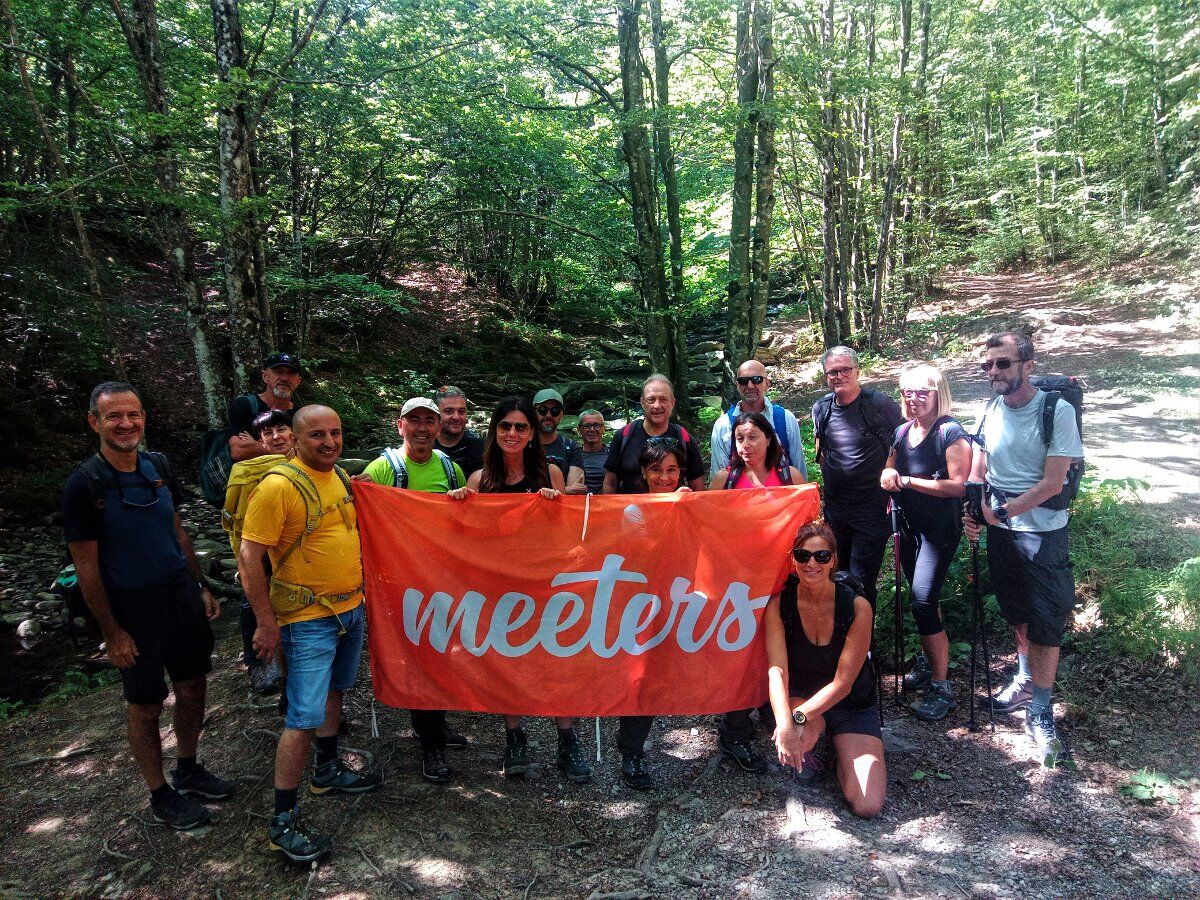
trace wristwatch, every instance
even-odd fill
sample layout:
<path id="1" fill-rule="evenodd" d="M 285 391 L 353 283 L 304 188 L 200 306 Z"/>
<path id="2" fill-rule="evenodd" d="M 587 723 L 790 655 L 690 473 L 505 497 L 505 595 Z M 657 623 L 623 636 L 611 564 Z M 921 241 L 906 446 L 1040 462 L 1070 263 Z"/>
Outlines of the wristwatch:
<path id="1" fill-rule="evenodd" d="M 899 480 L 900 487 L 903 489 L 909 488 L 911 481 L 911 476 L 901 476 Z"/>
<path id="2" fill-rule="evenodd" d="M 1003 504 L 994 509 L 994 514 L 1000 523 L 1007 523 L 1009 519 L 1009 513 L 1006 504 Z"/>
<path id="3" fill-rule="evenodd" d="M 794 724 L 801 726 L 804 726 L 808 720 L 806 715 L 800 707 L 793 710 L 792 717 Z"/>

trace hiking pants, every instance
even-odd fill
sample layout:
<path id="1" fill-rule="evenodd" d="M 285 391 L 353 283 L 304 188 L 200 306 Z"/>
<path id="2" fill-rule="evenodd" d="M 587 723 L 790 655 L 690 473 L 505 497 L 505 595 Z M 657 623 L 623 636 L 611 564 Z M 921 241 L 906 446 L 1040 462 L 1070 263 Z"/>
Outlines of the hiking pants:
<path id="1" fill-rule="evenodd" d="M 838 566 L 858 578 L 864 584 L 864 595 L 874 610 L 876 603 L 878 578 L 891 528 L 885 506 L 873 503 L 868 506 L 838 507 L 827 502 L 825 508 L 826 521 L 834 532 L 837 545 Z"/>
<path id="2" fill-rule="evenodd" d="M 433 710 L 411 709 L 410 713 L 413 729 L 417 736 L 423 751 L 438 749 L 445 750 L 445 732 L 446 710 Z"/>

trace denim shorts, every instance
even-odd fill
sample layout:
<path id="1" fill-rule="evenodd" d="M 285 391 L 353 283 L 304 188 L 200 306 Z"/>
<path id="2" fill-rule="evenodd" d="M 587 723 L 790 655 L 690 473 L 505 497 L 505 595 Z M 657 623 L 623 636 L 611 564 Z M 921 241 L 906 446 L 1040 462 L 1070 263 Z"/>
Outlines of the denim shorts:
<path id="1" fill-rule="evenodd" d="M 360 603 L 356 608 L 337 617 L 331 615 L 281 626 L 281 645 L 287 668 L 286 691 L 288 706 L 285 727 L 304 730 L 317 728 L 324 723 L 327 694 L 333 690 L 349 690 L 356 682 L 361 658 L 365 621 L 364 605 Z M 344 626 L 345 634 L 338 635 Z"/>

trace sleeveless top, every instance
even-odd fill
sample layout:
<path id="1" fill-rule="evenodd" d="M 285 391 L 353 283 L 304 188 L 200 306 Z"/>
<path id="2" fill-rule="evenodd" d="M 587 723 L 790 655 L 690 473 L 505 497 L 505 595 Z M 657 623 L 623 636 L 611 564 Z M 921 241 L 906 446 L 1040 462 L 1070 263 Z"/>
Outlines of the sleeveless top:
<path id="1" fill-rule="evenodd" d="M 788 684 L 790 696 L 808 698 L 830 683 L 834 678 L 849 630 L 855 618 L 855 590 L 849 586 L 841 583 L 836 584 L 833 634 L 828 644 L 821 646 L 813 644 L 805 633 L 797 606 L 797 577 L 793 574 L 786 581 L 780 596 L 780 614 L 784 629 L 788 663 Z M 875 704 L 875 682 L 872 661 L 868 655 L 847 695 L 835 705 L 833 709 L 860 710 Z"/>
<path id="2" fill-rule="evenodd" d="M 490 487 L 480 492 L 492 493 L 536 493 L 539 489 L 534 486 L 527 474 L 519 481 L 512 484 L 504 484 Z M 546 475 L 546 481 L 548 487 L 551 484 L 547 468 Z"/>
<path id="3" fill-rule="evenodd" d="M 758 485 L 751 484 L 746 476 L 746 471 L 743 467 L 735 470 L 731 465 L 728 470 L 730 475 L 725 487 L 729 489 L 740 489 L 758 487 Z M 770 470 L 766 479 L 761 486 L 766 487 L 791 485 L 790 479 L 786 481 L 781 477 L 781 470 L 777 468 Z"/>
<path id="4" fill-rule="evenodd" d="M 939 479 L 947 477 L 945 448 L 968 436 L 959 422 L 951 417 L 945 416 L 937 419 L 933 426 L 916 446 L 910 445 L 911 423 L 906 423 L 898 427 L 894 435 L 895 467 L 900 475 L 920 478 Z M 915 532 L 939 544 L 957 544 L 961 531 L 961 498 L 935 497 L 907 487 L 899 492 L 898 501 L 904 515 L 902 521 L 906 532 Z"/>

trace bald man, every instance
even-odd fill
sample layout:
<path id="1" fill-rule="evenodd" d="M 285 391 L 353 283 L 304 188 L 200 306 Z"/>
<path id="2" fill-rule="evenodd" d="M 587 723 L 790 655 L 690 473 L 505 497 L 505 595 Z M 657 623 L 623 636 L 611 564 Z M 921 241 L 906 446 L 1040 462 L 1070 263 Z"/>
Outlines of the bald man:
<path id="1" fill-rule="evenodd" d="M 359 794 L 379 788 L 380 776 L 354 771 L 339 758 L 337 748 L 344 692 L 356 683 L 364 634 L 363 579 L 360 548 L 349 478 L 336 464 L 342 450 L 342 426 L 336 411 L 316 405 L 300 408 L 293 420 L 297 457 L 272 469 L 250 496 L 237 563 L 243 588 L 258 620 L 252 646 L 265 663 L 281 652 L 286 663 L 287 710 L 284 729 L 278 745 L 275 770 L 275 812 L 269 832 L 269 847 L 297 862 L 309 862 L 327 853 L 332 845 L 327 836 L 306 833 L 299 828 L 297 800 L 300 780 L 310 749 L 316 745 L 310 792 Z M 318 518 L 316 529 L 305 533 L 311 516 Z M 272 574 L 268 582 L 263 556 L 269 557 Z"/>
<path id="2" fill-rule="evenodd" d="M 755 358 L 744 362 L 737 370 L 736 384 L 742 399 L 714 422 L 711 440 L 710 479 L 729 465 L 732 454 L 732 431 L 734 423 L 740 413 L 762 413 L 772 423 L 783 450 L 782 464 L 794 466 L 802 473 L 804 482 L 808 480 L 799 424 L 794 414 L 780 405 L 772 404 L 767 398 L 770 381 L 764 365 Z"/>

